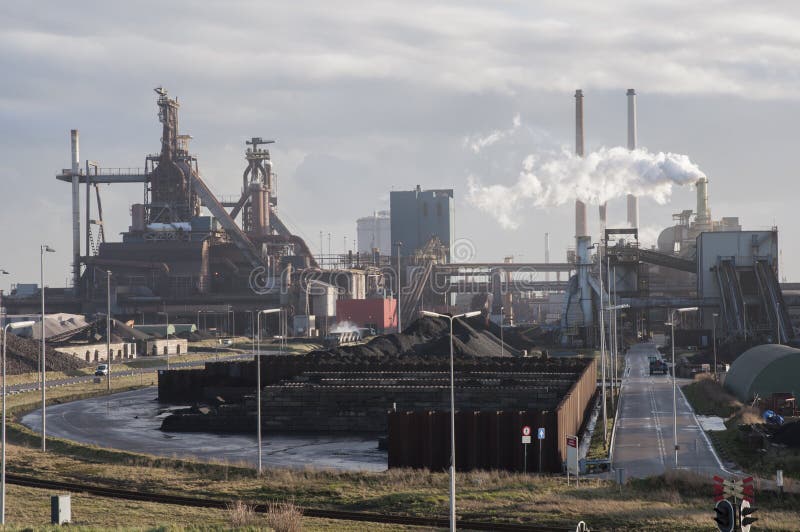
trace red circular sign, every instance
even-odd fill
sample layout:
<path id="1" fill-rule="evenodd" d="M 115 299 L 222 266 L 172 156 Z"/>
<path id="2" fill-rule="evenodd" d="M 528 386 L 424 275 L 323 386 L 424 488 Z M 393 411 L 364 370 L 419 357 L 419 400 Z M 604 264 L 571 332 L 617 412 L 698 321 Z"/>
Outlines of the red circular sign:
<path id="1" fill-rule="evenodd" d="M 525 436 L 530 436 L 531 434 L 531 428 L 528 426 L 524 426 L 522 429 L 522 435 Z"/>

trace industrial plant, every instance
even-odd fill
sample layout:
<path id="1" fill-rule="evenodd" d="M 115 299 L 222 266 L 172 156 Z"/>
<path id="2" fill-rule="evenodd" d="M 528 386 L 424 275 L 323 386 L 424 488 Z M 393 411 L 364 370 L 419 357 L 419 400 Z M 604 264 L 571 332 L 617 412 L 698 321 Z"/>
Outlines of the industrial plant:
<path id="1" fill-rule="evenodd" d="M 354 252 L 317 254 L 281 220 L 277 173 L 268 147 L 275 141 L 255 136 L 245 142 L 241 183 L 234 198 L 215 197 L 203 178 L 201 160 L 189 150 L 192 137 L 179 129 L 179 102 L 162 87 L 155 89 L 157 114 L 161 127 L 160 152 L 144 156 L 142 169 L 118 169 L 80 158 L 78 130 L 70 131 L 72 163 L 55 177 L 70 186 L 72 214 L 72 265 L 70 286 L 55 289 L 20 283 L 2 297 L 2 323 L 45 318 L 44 327 L 31 327 L 28 336 L 47 339 L 58 352 L 86 363 L 186 353 L 198 337 L 237 343 L 252 360 L 209 362 L 204 368 L 161 371 L 157 380 L 160 401 L 208 406 L 178 411 L 164 419 L 161 431 L 252 432 L 256 426 L 271 432 L 371 433 L 383 443 L 389 467 L 445 468 L 450 444 L 446 437 L 449 393 L 457 395 L 458 469 L 528 469 L 510 435 L 529 422 L 556 436 L 545 444 L 537 471 L 559 473 L 568 465 L 567 437 L 590 438 L 600 411 L 605 424 L 606 377 L 612 394 L 618 392 L 619 358 L 626 348 L 672 330 L 672 346 L 734 350 L 764 343 L 793 343 L 800 300 L 796 287 L 779 283 L 778 229 L 748 230 L 737 217 L 713 218 L 709 177 L 695 179 L 696 206 L 678 211 L 652 247 L 639 243 L 639 197 L 627 193 L 625 227 L 609 227 L 607 203 L 598 205 L 600 234 L 588 233 L 588 203 L 576 198 L 574 238 L 552 262 L 550 234 L 543 230 L 544 262 L 517 262 L 512 253 L 491 262 L 476 261 L 455 229 L 456 189 L 391 190 L 388 210 L 368 209 L 355 222 L 358 237 Z M 100 184 L 141 187 L 142 201 L 130 205 L 130 224 L 117 241 L 103 219 Z M 627 90 L 627 150 L 637 150 L 637 93 Z M 584 94 L 575 91 L 575 157 L 584 158 Z M 715 359 L 711 373 L 728 367 Z M 262 340 L 270 356 L 260 357 Z M 669 369 L 659 360 L 657 374 Z"/>

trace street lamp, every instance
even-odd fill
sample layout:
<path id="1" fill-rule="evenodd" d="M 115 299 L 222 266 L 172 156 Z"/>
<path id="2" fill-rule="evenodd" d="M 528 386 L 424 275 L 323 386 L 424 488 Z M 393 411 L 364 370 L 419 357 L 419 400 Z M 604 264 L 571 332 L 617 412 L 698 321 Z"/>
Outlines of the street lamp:
<path id="1" fill-rule="evenodd" d="M 678 467 L 678 455 L 679 447 L 677 439 L 677 405 L 676 392 L 677 394 L 676 379 L 675 348 L 674 327 L 676 318 L 675 314 L 680 313 L 693 312 L 700 309 L 697 307 L 685 307 L 683 308 L 673 309 L 670 316 L 672 359 L 672 373 L 673 395 L 673 433 L 675 456 L 675 466 Z"/>
<path id="2" fill-rule="evenodd" d="M 4 308 L 2 304 L 2 292 L 0 289 L 0 325 L 1 327 L 4 323 L 3 317 L 4 309 Z M 9 273 L 7 270 L 0 268 L 0 275 L 9 275 Z"/>
<path id="3" fill-rule="evenodd" d="M 6 476 L 5 471 L 6 467 L 6 400 L 7 396 L 6 391 L 6 351 L 8 330 L 34 326 L 35 321 L 20 321 L 22 322 L 9 323 L 4 327 L 2 357 L 2 397 L 3 401 L 2 406 L 2 464 L 0 484 L 0 524 L 5 524 L 5 494 Z"/>
<path id="4" fill-rule="evenodd" d="M 620 310 L 630 308 L 630 304 L 620 304 L 607 307 L 606 308 L 609 312 L 609 316 L 611 320 L 611 314 L 613 311 L 613 327 L 615 338 L 613 345 L 614 345 L 613 355 L 611 359 L 612 385 L 612 407 L 614 404 L 614 387 L 618 372 L 617 367 L 618 347 L 616 343 L 617 310 Z"/>
<path id="5" fill-rule="evenodd" d="M 257 324 L 258 331 L 257 334 L 257 354 L 256 358 L 257 366 L 257 434 L 258 460 L 258 474 L 261 475 L 262 471 L 262 438 L 261 415 L 261 389 L 260 352 L 260 346 L 261 332 L 260 319 L 262 314 L 266 314 L 281 313 L 282 309 L 280 308 L 273 308 L 258 311 Z"/>
<path id="6" fill-rule="evenodd" d="M 111 270 L 106 270 L 107 278 L 107 310 L 106 317 L 107 325 L 106 329 L 107 364 L 107 389 L 110 394 L 111 388 L 111 367 L 113 357 L 110 346 L 111 322 L 111 299 L 110 295 L 111 291 Z"/>
<path id="7" fill-rule="evenodd" d="M 454 389 L 454 364 L 453 341 L 453 322 L 455 318 L 467 318 L 480 315 L 482 311 L 474 311 L 456 315 L 449 315 L 426 311 L 421 311 L 422 315 L 430 317 L 436 317 L 449 319 L 450 323 L 450 384 L 451 444 L 450 483 L 450 530 L 454 532 L 456 528 L 455 495 L 455 469 L 456 465 L 455 450 L 455 412 Z"/>
<path id="8" fill-rule="evenodd" d="M 42 452 L 46 452 L 46 378 L 45 327 L 45 290 L 43 276 L 43 272 L 44 256 L 45 252 L 55 252 L 55 250 L 47 245 L 40 245 L 40 272 L 41 294 L 41 381 L 42 403 L 42 415 L 41 424 L 42 428 L 41 443 L 41 448 Z"/>
<path id="9" fill-rule="evenodd" d="M 717 313 L 712 313 L 712 332 L 713 344 L 714 366 L 714 378 L 715 382 L 718 382 L 717 359 L 716 331 L 716 319 L 720 315 Z"/>

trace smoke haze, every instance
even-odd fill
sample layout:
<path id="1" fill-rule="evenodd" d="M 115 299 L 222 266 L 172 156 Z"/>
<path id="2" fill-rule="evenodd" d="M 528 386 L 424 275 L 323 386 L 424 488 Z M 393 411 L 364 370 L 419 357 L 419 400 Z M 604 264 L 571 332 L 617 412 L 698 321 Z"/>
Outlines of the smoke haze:
<path id="1" fill-rule="evenodd" d="M 666 203 L 672 195 L 672 186 L 691 184 L 705 175 L 686 155 L 661 152 L 653 153 L 643 148 L 631 151 L 623 147 L 604 148 L 592 152 L 581 158 L 565 148 L 531 154 L 525 157 L 515 183 L 511 185 L 484 183 L 477 175 L 469 174 L 467 200 L 473 205 L 495 218 L 502 227 L 512 229 L 519 227 L 518 212 L 527 206 L 543 208 L 563 205 L 577 198 L 588 204 L 600 204 L 630 194 L 650 198 L 660 204 Z M 515 118 L 513 127 L 505 131 L 496 131 L 485 137 L 475 137 L 467 145 L 475 154 L 483 148 L 509 136 L 519 129 L 519 119 Z"/>

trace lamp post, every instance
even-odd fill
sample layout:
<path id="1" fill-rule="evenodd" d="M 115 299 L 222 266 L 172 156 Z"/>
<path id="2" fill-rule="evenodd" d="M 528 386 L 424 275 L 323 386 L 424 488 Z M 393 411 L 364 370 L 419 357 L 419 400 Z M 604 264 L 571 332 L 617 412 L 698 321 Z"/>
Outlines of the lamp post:
<path id="1" fill-rule="evenodd" d="M 40 272 L 41 294 L 41 383 L 42 405 L 42 414 L 41 425 L 42 429 L 41 442 L 41 448 L 42 452 L 46 452 L 46 378 L 45 325 L 45 290 L 43 276 L 44 254 L 47 252 L 55 252 L 55 250 L 47 245 L 40 245 Z"/>
<path id="2" fill-rule="evenodd" d="M 716 319 L 720 315 L 717 313 L 712 313 L 712 332 L 713 344 L 714 366 L 714 378 L 715 382 L 718 382 L 717 357 L 716 332 Z"/>
<path id="3" fill-rule="evenodd" d="M 677 469 L 678 463 L 678 455 L 679 447 L 677 439 L 677 403 L 676 394 L 677 392 L 676 381 L 675 348 L 674 328 L 676 315 L 676 313 L 694 312 L 700 309 L 697 307 L 685 307 L 683 308 L 673 309 L 670 316 L 671 334 L 672 362 L 673 405 L 673 434 L 675 457 L 675 466 Z"/>
<path id="4" fill-rule="evenodd" d="M 616 330 L 616 311 L 619 310 L 630 308 L 630 304 L 620 304 L 618 305 L 613 305 L 606 308 L 609 312 L 609 316 L 613 311 L 614 317 L 614 327 Z M 615 381 L 617 377 L 616 363 L 612 358 L 612 383 Z M 612 407 L 614 404 L 614 394 L 612 393 Z M 618 353 L 614 353 L 615 359 Z M 612 385 L 612 392 L 613 392 L 613 383 Z"/>
<path id="5" fill-rule="evenodd" d="M 606 377 L 606 353 L 605 332 L 604 313 L 602 309 L 604 308 L 603 301 L 603 274 L 602 263 L 603 259 L 602 255 L 603 247 L 602 240 L 598 245 L 598 251 L 599 255 L 598 259 L 599 269 L 600 297 L 600 322 L 601 332 L 600 336 L 601 346 L 601 370 L 602 392 L 603 433 L 603 437 L 604 449 L 607 448 L 608 439 L 607 420 Z"/>
<path id="6" fill-rule="evenodd" d="M 0 290 L 0 327 L 4 326 L 5 320 L 4 321 L 5 310 L 2 304 L 2 290 Z M 0 275 L 9 275 L 9 272 L 7 270 L 0 268 Z"/>
<path id="7" fill-rule="evenodd" d="M 397 299 L 396 303 L 397 317 L 397 330 L 398 334 L 402 333 L 401 316 L 401 250 L 403 243 L 399 241 L 396 243 L 397 251 Z"/>
<path id="8" fill-rule="evenodd" d="M 260 347 L 261 332 L 260 319 L 262 314 L 281 313 L 281 308 L 259 310 L 257 318 L 257 350 L 256 359 L 257 373 L 256 377 L 257 383 L 257 436 L 258 458 L 257 472 L 260 476 L 262 472 L 262 449 L 261 404 L 261 394 Z"/>
<path id="9" fill-rule="evenodd" d="M 480 315 L 481 311 L 476 311 L 455 315 L 449 315 L 426 311 L 421 311 L 424 316 L 445 318 L 450 320 L 450 408 L 451 428 L 450 426 L 451 446 L 450 481 L 450 530 L 454 532 L 456 529 L 455 492 L 455 469 L 456 465 L 455 450 L 455 412 L 454 389 L 454 365 L 453 342 L 453 322 L 455 318 L 466 318 Z"/>
<path id="10" fill-rule="evenodd" d="M 8 324 L 4 327 L 2 357 L 2 453 L 2 464 L 0 484 L 0 524 L 5 525 L 5 495 L 6 473 L 5 475 L 6 465 L 6 400 L 7 396 L 6 391 L 6 351 L 8 330 L 34 326 L 35 321 L 23 321 Z"/>

